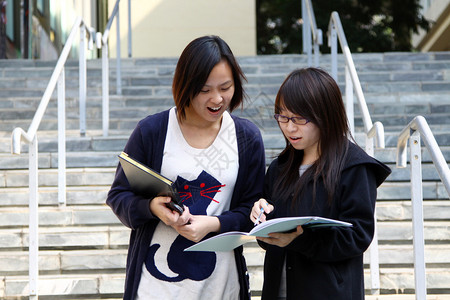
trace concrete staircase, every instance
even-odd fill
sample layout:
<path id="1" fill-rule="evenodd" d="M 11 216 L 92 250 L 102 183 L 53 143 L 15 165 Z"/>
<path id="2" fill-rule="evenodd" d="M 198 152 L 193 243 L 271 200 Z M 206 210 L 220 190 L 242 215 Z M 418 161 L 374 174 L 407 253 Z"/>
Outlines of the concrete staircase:
<path id="1" fill-rule="evenodd" d="M 80 138 L 78 131 L 78 70 L 76 61 L 70 62 L 66 68 L 67 160 L 67 206 L 57 206 L 57 144 L 56 101 L 51 101 L 38 132 L 39 141 L 40 225 L 40 299 L 120 299 L 122 294 L 129 230 L 121 224 L 104 203 L 118 162 L 117 155 L 122 149 L 132 129 L 141 118 L 172 106 L 171 84 L 176 58 L 161 59 L 123 59 L 123 96 L 115 96 L 115 69 L 111 69 L 110 136 L 101 137 L 101 61 L 93 60 L 88 62 L 88 90 L 87 135 Z M 375 157 L 391 166 L 393 173 L 379 189 L 377 208 L 380 265 L 381 293 L 393 299 L 414 299 L 414 279 L 409 170 L 395 168 L 397 134 L 415 115 L 422 115 L 426 118 L 448 162 L 450 158 L 450 52 L 439 53 L 412 53 L 356 54 L 354 59 L 373 121 L 380 121 L 385 125 L 386 149 L 376 150 Z M 27 130 L 56 62 L 5 60 L 0 63 L 0 299 L 27 299 L 28 287 L 28 158 L 26 144 L 22 156 L 10 155 L 10 135 L 15 126 Z M 294 68 L 306 66 L 306 57 L 302 55 L 275 56 L 243 57 L 238 58 L 248 79 L 246 87 L 249 99 L 237 114 L 250 119 L 259 126 L 264 138 L 268 164 L 284 145 L 284 140 L 272 117 L 275 94 L 286 75 Z M 429 299 L 450 299 L 450 203 L 448 195 L 430 161 L 428 151 L 423 149 L 423 178 L 427 280 Z M 251 287 L 257 300 L 262 284 L 263 251 L 254 243 L 244 247 L 251 276 Z M 367 255 L 365 259 L 367 299 L 378 299 L 380 296 L 370 296 L 370 274 Z M 356 139 L 361 144 L 365 143 L 361 133 L 362 122 L 356 106 Z M 330 69 L 330 57 L 325 54 L 321 59 L 322 68 Z M 339 81 L 343 83 L 343 70 L 339 69 Z"/>

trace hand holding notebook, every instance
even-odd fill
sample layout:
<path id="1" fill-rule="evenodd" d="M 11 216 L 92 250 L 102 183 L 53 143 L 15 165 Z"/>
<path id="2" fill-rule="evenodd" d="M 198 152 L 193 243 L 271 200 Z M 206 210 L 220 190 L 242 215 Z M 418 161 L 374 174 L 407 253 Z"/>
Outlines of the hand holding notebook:
<path id="1" fill-rule="evenodd" d="M 184 210 L 183 204 L 182 204 L 173 182 L 169 179 L 141 163 L 128 156 L 124 151 L 119 156 L 119 160 L 131 187 L 134 193 L 150 198 L 158 196 L 168 196 L 172 198 L 172 200 L 168 205 L 169 208 L 177 212 L 181 215 Z"/>
<path id="2" fill-rule="evenodd" d="M 236 231 L 223 233 L 202 241 L 184 250 L 185 251 L 230 251 L 239 246 L 252 241 L 257 237 L 268 237 L 268 233 L 281 232 L 288 232 L 294 229 L 299 225 L 306 227 L 316 227 L 337 226 L 352 227 L 351 223 L 326 218 L 310 216 L 306 216 L 302 217 L 287 217 L 272 219 L 257 225 L 249 232 L 238 232 Z"/>

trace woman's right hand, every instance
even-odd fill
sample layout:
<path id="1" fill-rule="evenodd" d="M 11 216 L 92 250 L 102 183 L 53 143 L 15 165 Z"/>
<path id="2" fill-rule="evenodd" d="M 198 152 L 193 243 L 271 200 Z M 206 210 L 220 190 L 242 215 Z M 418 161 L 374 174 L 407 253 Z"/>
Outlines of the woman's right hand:
<path id="1" fill-rule="evenodd" d="M 185 209 L 182 215 L 181 215 L 176 211 L 171 210 L 168 206 L 168 204 L 171 200 L 171 197 L 161 196 L 157 196 L 150 201 L 150 210 L 154 216 L 158 217 L 162 222 L 169 226 L 176 225 L 180 226 L 181 225 L 185 225 L 189 220 L 191 216 L 188 207 L 184 207 Z"/>
<path id="2" fill-rule="evenodd" d="M 266 220 L 266 215 L 273 211 L 274 207 L 274 206 L 268 203 L 265 199 L 261 198 L 256 202 L 254 203 L 250 216 L 251 221 L 255 224 L 259 216 L 260 216 L 258 223 L 265 222 Z"/>

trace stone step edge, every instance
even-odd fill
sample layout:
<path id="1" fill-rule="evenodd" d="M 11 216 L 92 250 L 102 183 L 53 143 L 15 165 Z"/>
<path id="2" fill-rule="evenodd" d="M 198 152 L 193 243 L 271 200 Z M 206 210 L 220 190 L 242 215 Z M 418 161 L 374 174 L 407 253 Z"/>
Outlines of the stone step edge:
<path id="1" fill-rule="evenodd" d="M 44 226 L 39 227 L 40 245 L 43 249 L 53 250 L 100 249 L 114 249 L 124 247 L 128 245 L 130 229 L 119 223 L 113 224 L 105 224 L 81 227 L 72 225 L 63 227 L 59 226 L 48 227 Z M 378 223 L 378 240 L 380 245 L 392 245 L 392 243 L 404 245 L 410 245 L 412 242 L 411 230 L 412 232 L 412 224 L 408 221 L 387 221 Z M 27 225 L 19 228 L 2 228 L 0 236 L 3 238 L 3 250 L 14 251 L 27 248 L 29 243 L 28 240 L 29 229 Z M 425 221 L 425 243 L 428 245 L 435 245 L 450 244 L 450 239 L 442 231 L 450 229 L 450 221 Z M 398 231 L 391 234 L 384 230 L 394 227 Z M 429 235 L 437 231 L 441 230 L 432 236 Z M 255 241 L 251 242 L 256 245 Z"/>
<path id="2" fill-rule="evenodd" d="M 39 205 L 39 212 L 45 212 L 84 211 L 91 211 L 106 210 L 110 210 L 109 206 L 106 205 L 106 203 L 91 203 L 93 204 L 78 205 L 74 204 L 58 205 Z M 377 208 L 401 207 L 406 208 L 411 208 L 412 204 L 410 199 L 402 200 L 395 199 L 397 200 L 381 200 L 377 202 Z M 7 213 L 11 213 L 24 212 L 28 213 L 28 207 L 10 205 L 12 206 L 0 206 L 0 215 Z M 450 201 L 440 199 L 436 200 L 432 200 L 424 199 L 423 204 L 424 207 L 428 207 L 441 206 L 450 207 Z M 449 219 L 450 222 L 450 216 Z"/>
<path id="3" fill-rule="evenodd" d="M 53 205 L 40 206 L 38 211 L 40 222 L 40 228 L 46 227 L 51 228 L 55 226 L 85 226 L 116 225 L 121 224 L 110 208 L 105 202 L 95 204 L 75 205 L 71 204 L 67 205 Z M 377 202 L 377 219 L 379 223 L 385 224 L 388 222 L 398 222 L 411 223 L 411 213 L 412 205 L 411 201 L 405 200 L 403 201 L 381 201 Z M 0 206 L 0 214 L 4 219 L 0 223 L 0 228 L 19 228 L 28 227 L 29 208 L 25 204 L 24 206 Z M 434 215 L 437 209 L 442 210 L 447 210 L 450 206 L 449 200 L 436 200 L 434 201 L 424 201 L 423 205 L 424 215 L 424 220 L 427 225 L 431 222 L 450 222 L 450 220 L 445 215 L 439 216 Z M 95 214 L 99 214 L 95 221 L 91 221 L 90 217 L 95 216 Z M 392 209 L 400 211 L 393 214 L 389 211 Z"/>
<path id="4" fill-rule="evenodd" d="M 71 233 L 94 232 L 126 232 L 132 230 L 120 223 L 113 223 L 115 224 L 110 224 L 94 226 L 88 226 L 70 225 L 62 227 L 54 226 L 40 226 L 40 234 L 44 234 L 47 233 L 51 234 L 58 233 Z M 424 223 L 425 227 L 433 228 L 431 227 L 450 226 L 450 220 L 446 219 L 444 220 L 435 220 L 429 221 L 425 220 Z M 409 226 L 411 224 L 411 220 L 384 220 L 377 225 L 390 226 L 397 225 L 405 225 Z M 6 228 L 1 230 L 0 234 L 13 233 L 15 232 L 24 234 L 28 234 L 28 226 L 21 226 L 18 228 Z M 450 236 L 448 236 L 448 240 L 450 241 Z"/>
<path id="5" fill-rule="evenodd" d="M 88 185 L 73 186 L 67 185 L 66 187 L 68 192 L 73 191 L 93 190 L 94 191 L 104 190 L 107 189 L 108 191 L 111 186 L 110 184 L 105 184 L 101 185 L 92 185 L 86 186 Z M 404 181 L 388 181 L 384 182 L 378 189 L 386 188 L 390 188 L 403 187 L 406 185 L 410 185 L 410 180 Z M 20 192 L 18 193 L 28 192 L 29 187 L 26 186 L 22 187 L 1 187 L 0 190 L 11 192 Z M 429 187 L 434 188 L 444 186 L 444 184 L 439 180 L 435 181 L 422 181 L 423 188 Z M 47 192 L 54 192 L 58 190 L 58 186 L 40 186 L 38 191 L 43 193 Z M 397 200 L 408 200 L 406 199 L 394 199 Z"/>
<path id="6" fill-rule="evenodd" d="M 39 286 L 40 290 L 39 294 L 42 296 L 73 295 L 96 295 L 109 294 L 111 295 L 123 293 L 123 283 L 125 278 L 125 274 L 101 274 L 99 275 L 43 275 L 39 276 Z M 26 293 L 29 279 L 28 276 L 2 276 L 0 279 L 0 296 L 5 297 L 15 297 L 29 295 Z M 406 269 L 386 270 L 380 267 L 380 275 L 381 279 L 390 275 L 394 275 L 398 274 L 410 277 L 414 275 L 414 270 Z M 260 285 L 259 275 L 253 276 L 250 272 L 251 291 L 259 291 L 255 287 Z M 450 276 L 450 271 L 447 269 L 438 269 L 427 272 L 427 276 L 438 274 Z M 384 287 L 381 285 L 381 291 L 386 290 L 388 291 L 392 289 L 388 286 Z M 369 271 L 365 271 L 366 282 L 370 275 Z M 429 284 L 428 289 L 433 289 Z M 366 286 L 366 292 L 370 287 Z M 434 288 L 438 290 L 443 288 Z M 414 288 L 412 286 L 407 288 Z"/>
<path id="7" fill-rule="evenodd" d="M 39 257 L 58 256 L 68 256 L 66 257 L 85 255 L 85 256 L 92 255 L 106 256 L 111 255 L 124 254 L 128 252 L 128 248 L 111 248 L 107 249 L 94 249 L 58 250 L 39 250 Z M 252 263 L 249 265 L 262 266 L 262 260 L 255 260 L 251 258 L 255 255 L 264 255 L 265 251 L 254 241 L 253 241 L 244 245 L 244 255 L 248 257 Z M 405 245 L 379 244 L 377 248 L 381 251 L 413 251 L 413 244 Z M 28 250 L 7 250 L 0 248 L 0 258 L 23 257 L 28 257 L 29 254 Z M 433 245 L 427 244 L 424 247 L 426 253 L 429 251 L 441 251 L 450 252 L 450 244 Z M 367 250 L 364 255 L 370 255 L 369 250 Z M 430 268 L 440 268 L 440 266 L 434 266 Z M 431 264 L 430 260 L 425 263 Z M 389 267 L 385 268 L 389 270 Z"/>

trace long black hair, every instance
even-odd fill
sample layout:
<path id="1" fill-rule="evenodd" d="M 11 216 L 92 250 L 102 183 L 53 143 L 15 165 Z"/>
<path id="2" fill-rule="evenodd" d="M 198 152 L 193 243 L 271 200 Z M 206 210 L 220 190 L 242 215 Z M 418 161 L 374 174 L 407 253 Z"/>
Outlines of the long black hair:
<path id="1" fill-rule="evenodd" d="M 320 177 L 328 194 L 328 200 L 330 204 L 338 185 L 345 160 L 348 146 L 348 140 L 350 136 L 348 122 L 341 92 L 335 80 L 326 72 L 317 68 L 305 68 L 296 70 L 290 73 L 281 86 L 276 97 L 275 106 L 275 113 L 279 113 L 284 109 L 309 120 L 319 128 L 320 133 L 318 150 L 320 155 L 317 159 L 300 178 L 299 170 L 304 154 L 303 150 L 297 150 L 286 140 L 286 146 L 279 156 L 281 168 L 275 187 L 282 199 L 287 200 L 294 192 L 293 205 L 297 201 L 305 185 L 313 181 L 313 198 L 316 194 L 316 186 Z"/>

